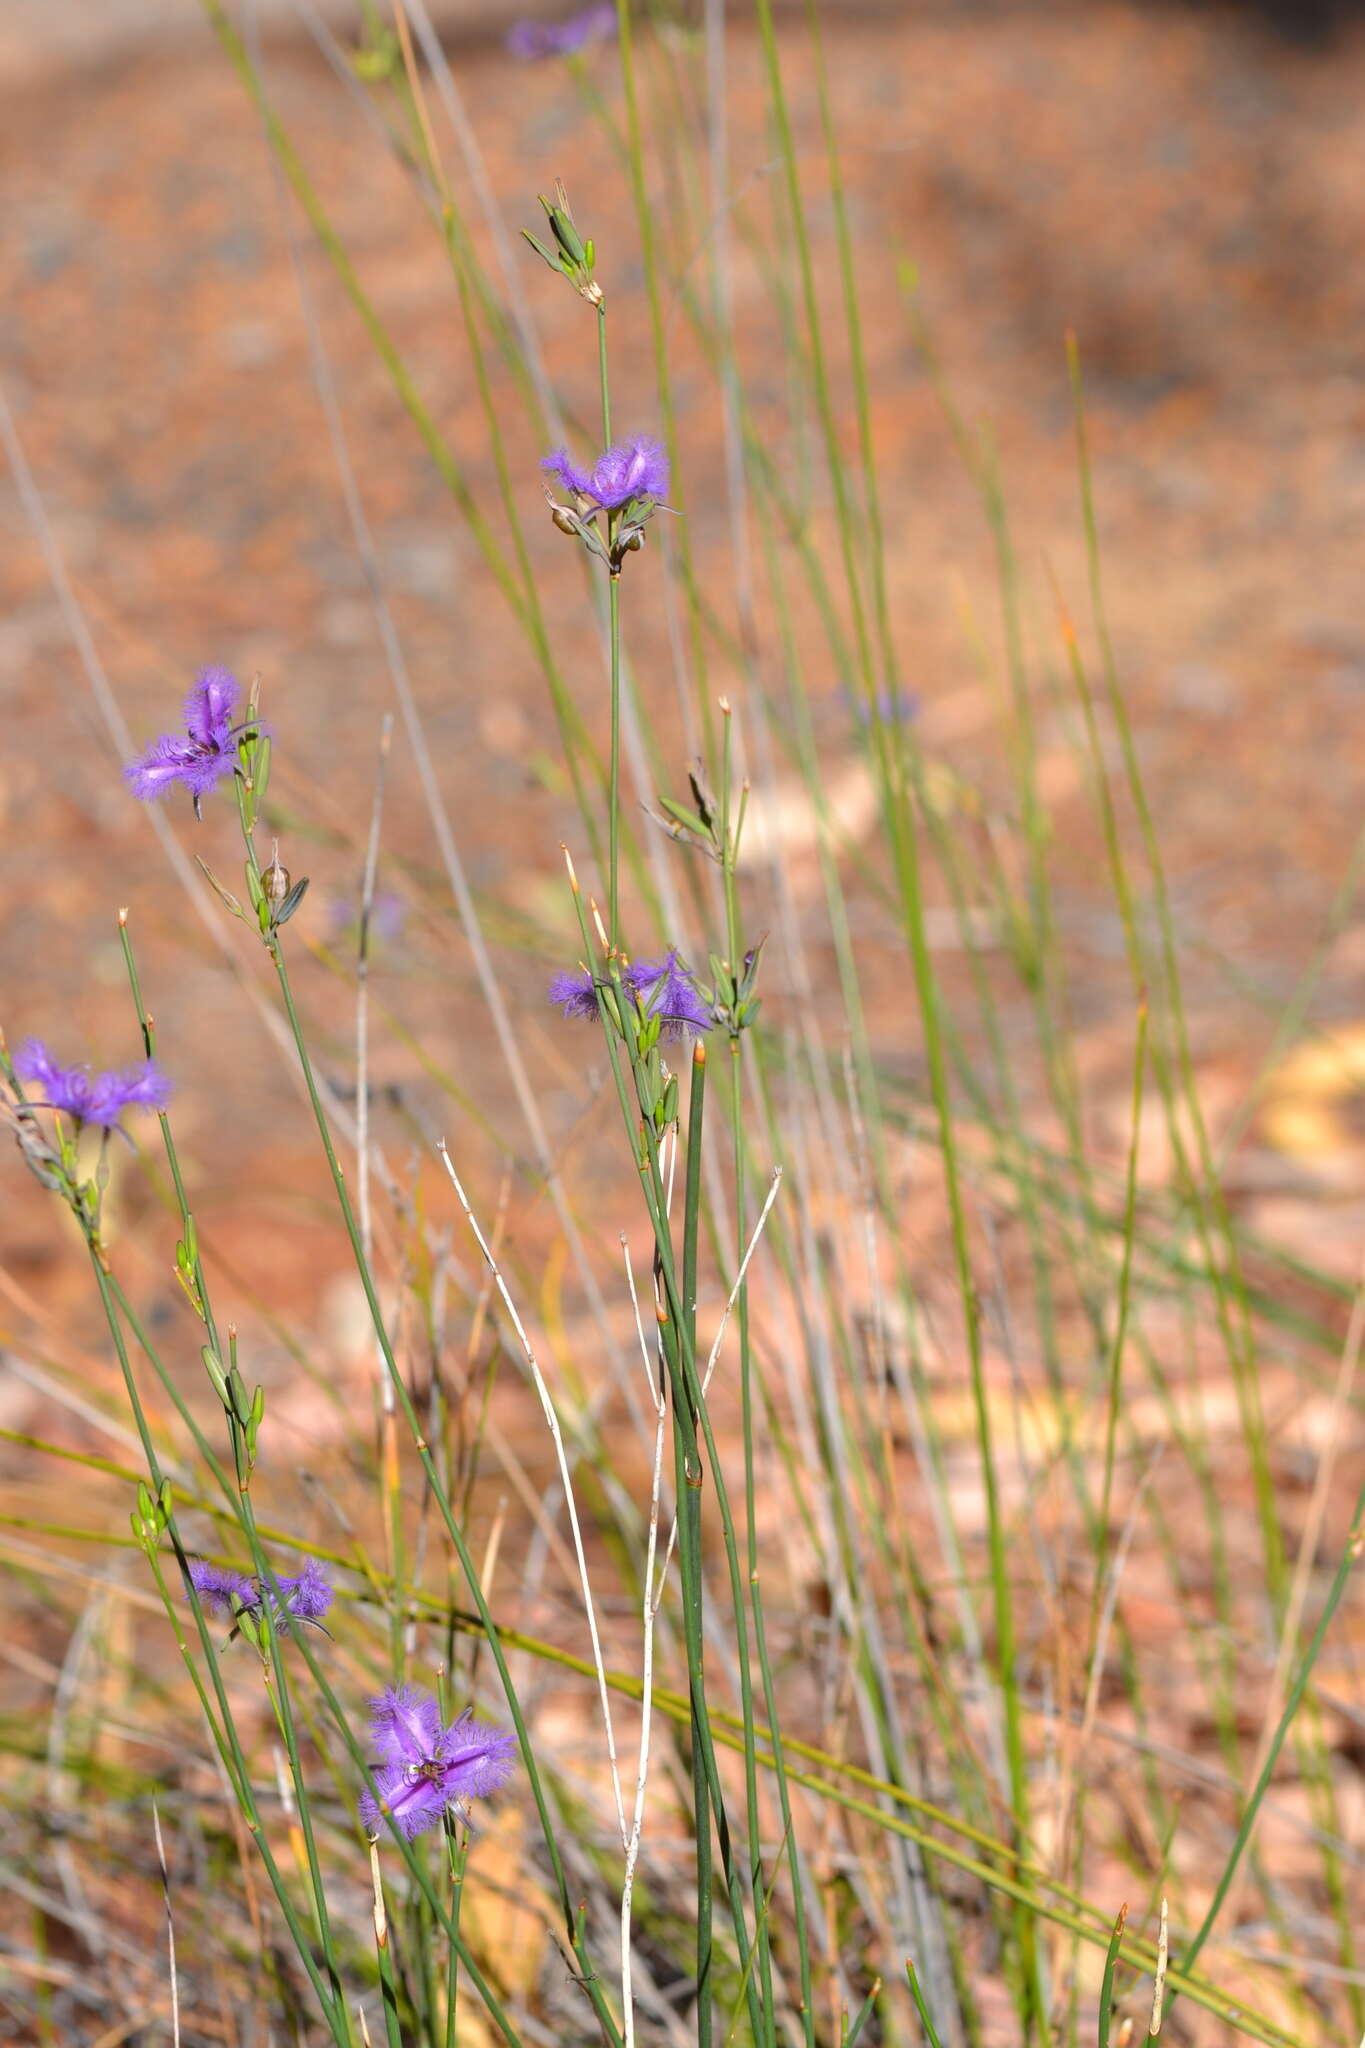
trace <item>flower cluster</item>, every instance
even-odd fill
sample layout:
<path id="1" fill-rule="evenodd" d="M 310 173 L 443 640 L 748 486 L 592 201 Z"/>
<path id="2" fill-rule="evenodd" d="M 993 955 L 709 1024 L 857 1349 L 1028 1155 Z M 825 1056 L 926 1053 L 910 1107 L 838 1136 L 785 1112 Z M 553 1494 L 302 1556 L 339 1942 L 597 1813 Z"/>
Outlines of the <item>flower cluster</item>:
<path id="1" fill-rule="evenodd" d="M 224 1615 L 251 1614 L 260 1609 L 266 1589 L 258 1578 L 199 1559 L 189 1563 L 189 1579 L 203 1607 L 210 1613 Z M 333 1590 L 325 1570 L 315 1560 L 306 1560 L 296 1574 L 278 1576 L 279 1600 L 271 1594 L 271 1611 L 278 1626 L 287 1627 L 292 1619 L 319 1627 L 332 1602 Z"/>
<path id="2" fill-rule="evenodd" d="M 674 948 L 661 962 L 630 962 L 621 968 L 621 984 L 635 996 L 645 1017 L 661 1021 L 664 1036 L 676 1038 L 710 1029 L 713 1020 L 710 1010 Z M 559 1005 L 566 1017 L 590 1019 L 598 1016 L 597 979 L 586 967 L 576 972 L 562 971 L 550 981 L 549 999 Z"/>
<path id="3" fill-rule="evenodd" d="M 576 54 L 591 44 L 615 34 L 618 26 L 615 0 L 596 0 L 557 24 L 521 18 L 508 31 L 505 44 L 509 54 L 521 62 L 552 56 Z"/>
<path id="4" fill-rule="evenodd" d="M 386 1817 L 409 1840 L 429 1830 L 451 1810 L 467 1820 L 467 1801 L 492 1792 L 505 1782 L 515 1765 L 516 1739 L 511 1733 L 476 1721 L 468 1708 L 450 1725 L 443 1725 L 436 1699 L 407 1685 L 389 1688 L 371 1703 L 372 1736 L 381 1759 L 373 1771 L 379 1798 L 367 1791 L 360 1800 L 361 1817 L 376 1836 Z"/>
<path id="5" fill-rule="evenodd" d="M 14 1061 L 15 1074 L 42 1091 L 41 1105 L 69 1115 L 78 1125 L 94 1125 L 109 1131 L 116 1126 L 124 1110 L 133 1106 L 164 1110 L 170 1097 L 171 1083 L 151 1058 L 125 1068 L 93 1075 L 85 1063 L 62 1067 L 40 1040 L 29 1039 L 20 1046 Z"/>
<path id="6" fill-rule="evenodd" d="M 204 669 L 185 703 L 185 734 L 164 734 L 151 743 L 142 756 L 125 766 L 125 777 L 136 796 L 145 801 L 153 801 L 178 781 L 190 792 L 198 815 L 201 799 L 236 768 L 236 738 L 243 728 L 232 723 L 241 689 L 233 675 L 222 667 Z"/>

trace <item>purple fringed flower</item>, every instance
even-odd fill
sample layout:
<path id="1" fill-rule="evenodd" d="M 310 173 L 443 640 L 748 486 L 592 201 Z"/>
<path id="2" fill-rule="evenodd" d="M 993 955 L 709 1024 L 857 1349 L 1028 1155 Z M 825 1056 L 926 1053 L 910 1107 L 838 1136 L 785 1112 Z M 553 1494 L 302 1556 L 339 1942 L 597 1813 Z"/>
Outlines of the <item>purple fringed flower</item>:
<path id="1" fill-rule="evenodd" d="M 259 1604 L 259 1592 L 254 1578 L 225 1567 L 216 1566 L 207 1561 L 195 1559 L 189 1562 L 189 1579 L 205 1611 L 213 1614 L 234 1615 L 243 1610 L 248 1610 Z"/>
<path id="2" fill-rule="evenodd" d="M 578 468 L 564 450 L 557 450 L 543 458 L 541 468 L 558 475 L 566 490 L 589 499 L 605 510 L 616 510 L 632 503 L 660 503 L 668 491 L 670 472 L 669 459 L 663 443 L 645 436 L 636 436 L 628 441 L 611 446 L 598 459 L 590 472 Z"/>
<path id="3" fill-rule="evenodd" d="M 41 1089 L 43 1104 L 68 1115 L 78 1123 L 96 1125 L 108 1131 L 116 1126 L 125 1108 L 140 1106 L 164 1110 L 170 1098 L 171 1083 L 150 1058 L 120 1070 L 107 1071 L 93 1076 L 85 1063 L 62 1068 L 41 1041 L 32 1038 L 21 1045 L 13 1063 L 20 1078 Z"/>
<path id="4" fill-rule="evenodd" d="M 671 949 L 665 959 L 657 963 L 635 963 L 628 971 L 629 980 L 647 1017 L 662 1019 L 665 1036 L 676 1037 L 709 1030 L 713 1020 L 709 1009 L 675 949 Z"/>
<path id="5" fill-rule="evenodd" d="M 259 1578 L 201 1560 L 190 1561 L 189 1578 L 205 1610 L 217 1614 L 236 1615 L 257 1610 L 261 1606 L 262 1588 Z M 306 1560 L 297 1574 L 277 1577 L 281 1600 L 272 1602 L 277 1625 L 286 1630 L 293 1619 L 320 1627 L 322 1618 L 331 1606 L 333 1591 L 325 1570 L 314 1560 Z"/>
<path id="6" fill-rule="evenodd" d="M 175 782 L 183 783 L 194 799 L 197 812 L 200 801 L 223 777 L 232 773 L 236 764 L 234 713 L 240 692 L 236 679 L 223 667 L 211 667 L 202 672 L 185 703 L 186 734 L 164 734 L 154 741 L 139 759 L 128 764 L 123 772 L 136 797 L 148 802 L 164 794 Z"/>
<path id="7" fill-rule="evenodd" d="M 552 978 L 548 991 L 549 999 L 561 1007 L 566 1017 L 590 1019 L 598 1015 L 598 1009 L 594 978 L 590 970 L 583 969 L 578 972 L 561 971 Z"/>
<path id="8" fill-rule="evenodd" d="M 334 1591 L 324 1569 L 316 1560 L 307 1559 L 297 1574 L 290 1576 L 280 1576 L 278 1580 L 285 1615 L 317 1625 L 330 1607 Z"/>
<path id="9" fill-rule="evenodd" d="M 615 0 L 596 0 L 596 4 L 590 5 L 559 23 L 522 19 L 515 22 L 506 35 L 506 47 L 509 54 L 521 62 L 550 56 L 575 54 L 593 42 L 604 39 L 615 33 L 618 25 Z"/>
<path id="10" fill-rule="evenodd" d="M 371 1833 L 377 1835 L 386 1817 L 409 1840 L 438 1824 L 451 1809 L 467 1820 L 467 1801 L 494 1791 L 506 1780 L 515 1766 L 516 1740 L 510 1732 L 475 1721 L 467 1708 L 452 1725 L 442 1727 L 437 1701 L 431 1696 L 406 1685 L 388 1689 L 371 1703 L 372 1735 L 381 1760 L 373 1772 L 379 1798 L 367 1790 L 360 1798 L 360 1814 Z"/>
<path id="11" fill-rule="evenodd" d="M 622 968 L 622 985 L 634 994 L 646 1016 L 661 1019 L 666 1037 L 677 1037 L 689 1032 L 710 1030 L 713 1021 L 711 1013 L 674 948 L 662 962 L 631 962 Z M 554 976 L 548 989 L 549 999 L 560 1005 L 566 1017 L 590 1019 L 598 1014 L 595 980 L 590 970 L 584 968 L 576 972 L 563 971 Z"/>

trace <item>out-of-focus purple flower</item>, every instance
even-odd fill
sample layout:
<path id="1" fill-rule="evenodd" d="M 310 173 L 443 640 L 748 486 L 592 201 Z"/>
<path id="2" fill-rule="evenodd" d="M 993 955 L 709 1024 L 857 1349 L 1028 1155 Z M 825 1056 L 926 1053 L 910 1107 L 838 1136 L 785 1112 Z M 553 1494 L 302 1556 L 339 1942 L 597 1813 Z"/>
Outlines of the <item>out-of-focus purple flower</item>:
<path id="1" fill-rule="evenodd" d="M 665 960 L 655 963 L 634 963 L 629 971 L 630 982 L 647 1017 L 662 1019 L 665 1036 L 678 1037 L 690 1032 L 703 1032 L 712 1028 L 712 1015 L 686 968 L 682 964 L 675 948 L 670 950 Z"/>
<path id="2" fill-rule="evenodd" d="M 369 937 L 387 942 L 397 939 L 402 933 L 406 920 L 406 905 L 402 897 L 393 892 L 380 890 L 374 896 L 370 907 Z M 339 894 L 331 899 L 328 908 L 329 935 L 336 940 L 355 935 L 358 931 L 361 911 L 360 899 Z"/>
<path id="3" fill-rule="evenodd" d="M 209 1612 L 235 1615 L 260 1609 L 263 1589 L 259 1578 L 201 1560 L 191 1560 L 188 1575 L 202 1605 Z M 318 1626 L 331 1605 L 333 1591 L 325 1570 L 314 1560 L 306 1560 L 297 1574 L 277 1576 L 281 1600 L 271 1602 L 277 1625 L 286 1629 L 292 1619 Z"/>
<path id="4" fill-rule="evenodd" d="M 93 1076 L 85 1063 L 62 1068 L 42 1042 L 32 1038 L 21 1045 L 13 1063 L 19 1077 L 41 1089 L 45 1105 L 68 1115 L 80 1124 L 94 1124 L 108 1130 L 116 1126 L 125 1108 L 141 1106 L 162 1110 L 170 1099 L 171 1083 L 150 1058 L 120 1070 L 107 1071 Z"/>
<path id="5" fill-rule="evenodd" d="M 205 1560 L 196 1559 L 189 1562 L 189 1578 L 203 1608 L 209 1613 L 233 1615 L 243 1610 L 249 1610 L 259 1604 L 259 1593 L 255 1579 L 226 1567 L 217 1566 Z"/>
<path id="6" fill-rule="evenodd" d="M 617 510 L 633 502 L 661 502 L 668 491 L 670 472 L 669 458 L 662 442 L 645 436 L 637 436 L 606 449 L 589 472 L 576 467 L 565 450 L 557 450 L 543 458 L 541 468 L 558 475 L 567 491 L 581 495 L 605 510 Z"/>
<path id="7" fill-rule="evenodd" d="M 445 1813 L 454 1810 L 467 1819 L 467 1801 L 494 1791 L 506 1780 L 515 1766 L 516 1740 L 510 1732 L 475 1721 L 469 1708 L 448 1726 L 442 1726 L 435 1698 L 407 1685 L 388 1689 L 371 1703 L 372 1736 L 381 1760 L 373 1772 L 378 1798 L 367 1790 L 360 1798 L 360 1814 L 371 1833 L 376 1835 L 387 1817 L 409 1840 L 438 1824 Z"/>
<path id="8" fill-rule="evenodd" d="M 185 703 L 186 734 L 164 734 L 152 742 L 141 757 L 125 766 L 125 777 L 136 796 L 148 802 L 164 794 L 176 782 L 182 783 L 198 804 L 224 776 L 232 774 L 237 761 L 233 717 L 240 691 L 236 679 L 225 668 L 213 667 L 203 670 Z"/>
<path id="9" fill-rule="evenodd" d="M 678 1037 L 689 1031 L 706 1031 L 712 1027 L 712 1015 L 674 948 L 659 962 L 631 962 L 621 969 L 622 985 L 636 997 L 646 1016 L 661 1019 L 666 1037 Z M 566 1017 L 590 1019 L 598 1014 L 596 987 L 592 971 L 582 967 L 578 972 L 563 971 L 553 977 L 548 991 L 549 999 L 561 1007 Z"/>
<path id="10" fill-rule="evenodd" d="M 561 22 L 554 23 L 525 18 L 515 22 L 506 35 L 506 49 L 518 61 L 528 61 L 550 56 L 575 54 L 595 41 L 603 40 L 616 32 L 618 24 L 615 0 L 595 0 L 595 4 L 589 5 Z"/>
<path id="11" fill-rule="evenodd" d="M 889 683 L 882 686 L 876 693 L 876 715 L 884 725 L 896 725 L 912 722 L 919 715 L 920 705 L 918 695 Z M 857 722 L 867 727 L 873 723 L 873 715 L 866 698 L 861 692 L 846 688 L 844 694 Z"/>

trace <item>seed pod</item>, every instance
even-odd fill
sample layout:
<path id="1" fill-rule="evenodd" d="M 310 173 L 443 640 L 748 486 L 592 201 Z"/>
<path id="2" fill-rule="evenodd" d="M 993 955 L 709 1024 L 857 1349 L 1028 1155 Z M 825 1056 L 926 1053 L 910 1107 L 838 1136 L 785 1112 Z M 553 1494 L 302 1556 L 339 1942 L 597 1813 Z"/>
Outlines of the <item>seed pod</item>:
<path id="1" fill-rule="evenodd" d="M 291 882 L 289 871 L 280 862 L 278 856 L 278 841 L 273 841 L 272 846 L 272 860 L 270 866 L 263 871 L 262 878 L 266 896 L 273 912 L 278 912 L 290 892 Z"/>

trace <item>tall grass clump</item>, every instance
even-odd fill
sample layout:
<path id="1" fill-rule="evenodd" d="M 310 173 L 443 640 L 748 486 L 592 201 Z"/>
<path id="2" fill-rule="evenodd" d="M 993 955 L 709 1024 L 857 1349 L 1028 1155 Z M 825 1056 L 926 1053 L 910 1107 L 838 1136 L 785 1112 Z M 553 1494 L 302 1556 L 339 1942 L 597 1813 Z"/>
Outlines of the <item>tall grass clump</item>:
<path id="1" fill-rule="evenodd" d="M 1058 350 L 1076 441 L 1076 587 L 1031 576 L 991 438 L 961 413 L 905 252 L 861 244 L 841 162 L 835 92 L 816 10 L 600 6 L 514 31 L 512 54 L 552 65 L 594 175 L 527 164 L 516 238 L 493 191 L 473 111 L 422 0 L 362 4 L 346 41 L 302 9 L 367 146 L 397 167 L 450 280 L 447 332 L 480 445 L 447 434 L 273 92 L 266 52 L 220 0 L 203 1 L 287 200 L 317 391 L 388 673 L 368 809 L 340 835 L 364 857 L 357 915 L 324 938 L 300 863 L 329 842 L 279 679 L 204 668 L 176 725 L 126 767 L 241 993 L 240 1059 L 287 1059 L 362 1305 L 369 1388 L 216 1252 L 176 1120 L 215 1076 L 156 1025 L 164 963 L 139 954 L 143 905 L 111 901 L 128 1009 L 101 1039 L 128 1063 L 97 1073 L 8 1014 L 0 1108 L 34 1184 L 68 1213 L 124 1396 L 100 1421 L 117 1456 L 10 1429 L 27 1458 L 90 1484 L 88 1512 L 7 1516 L 11 1562 L 82 1641 L 95 1629 L 117 1750 L 64 1679 L 48 1731 L 6 1727 L 30 1920 L 10 2008 L 33 2039 L 450 2043 L 981 2044 L 1358 2040 L 1365 2026 L 1354 1938 L 1357 1860 L 1343 1815 L 1322 1652 L 1356 1558 L 1363 1493 L 1339 1542 L 1330 1448 L 1295 1546 L 1266 1367 L 1350 1414 L 1361 1326 L 1353 1292 L 1251 1238 L 1228 1201 L 1181 984 L 1181 936 L 1108 619 L 1079 344 Z M 314 289 L 321 266 L 340 289 L 467 542 L 465 604 L 492 611 L 547 708 L 538 772 L 563 818 L 556 884 L 530 912 L 478 886 L 386 586 Z M 969 775 L 932 744 L 897 584 L 862 301 L 870 264 L 901 279 L 900 316 L 959 452 L 993 562 L 993 622 L 963 603 L 963 650 L 992 694 L 1000 773 Z M 1123 975 L 1121 1112 L 1105 1122 L 1087 1084 L 1040 745 L 1042 724 L 1062 732 L 1088 794 Z M 435 857 L 400 869 L 487 1019 L 457 1067 L 410 1029 L 379 974 L 385 822 L 400 761 Z M 335 1418 L 337 1470 L 304 1487 L 272 1411 L 301 1384 Z M 161 1278 L 131 1278 L 114 1212 L 126 1170 L 147 1182 Z M 15 436 L 9 451 L 93 682 L 102 673 Z M 102 1925 L 86 1891 L 123 1870 L 143 1938 Z M 387 1036 L 422 1077 L 407 1099 L 375 1089 L 371 1050 Z M 137 1560 L 72 1620 L 89 1555 Z M 762 109 L 761 134 L 734 135 L 733 67 Z M 56 1925 L 99 1994 L 76 1994 L 50 1953 Z M 1198 1757 L 1166 1731 L 1206 1725 Z"/>

